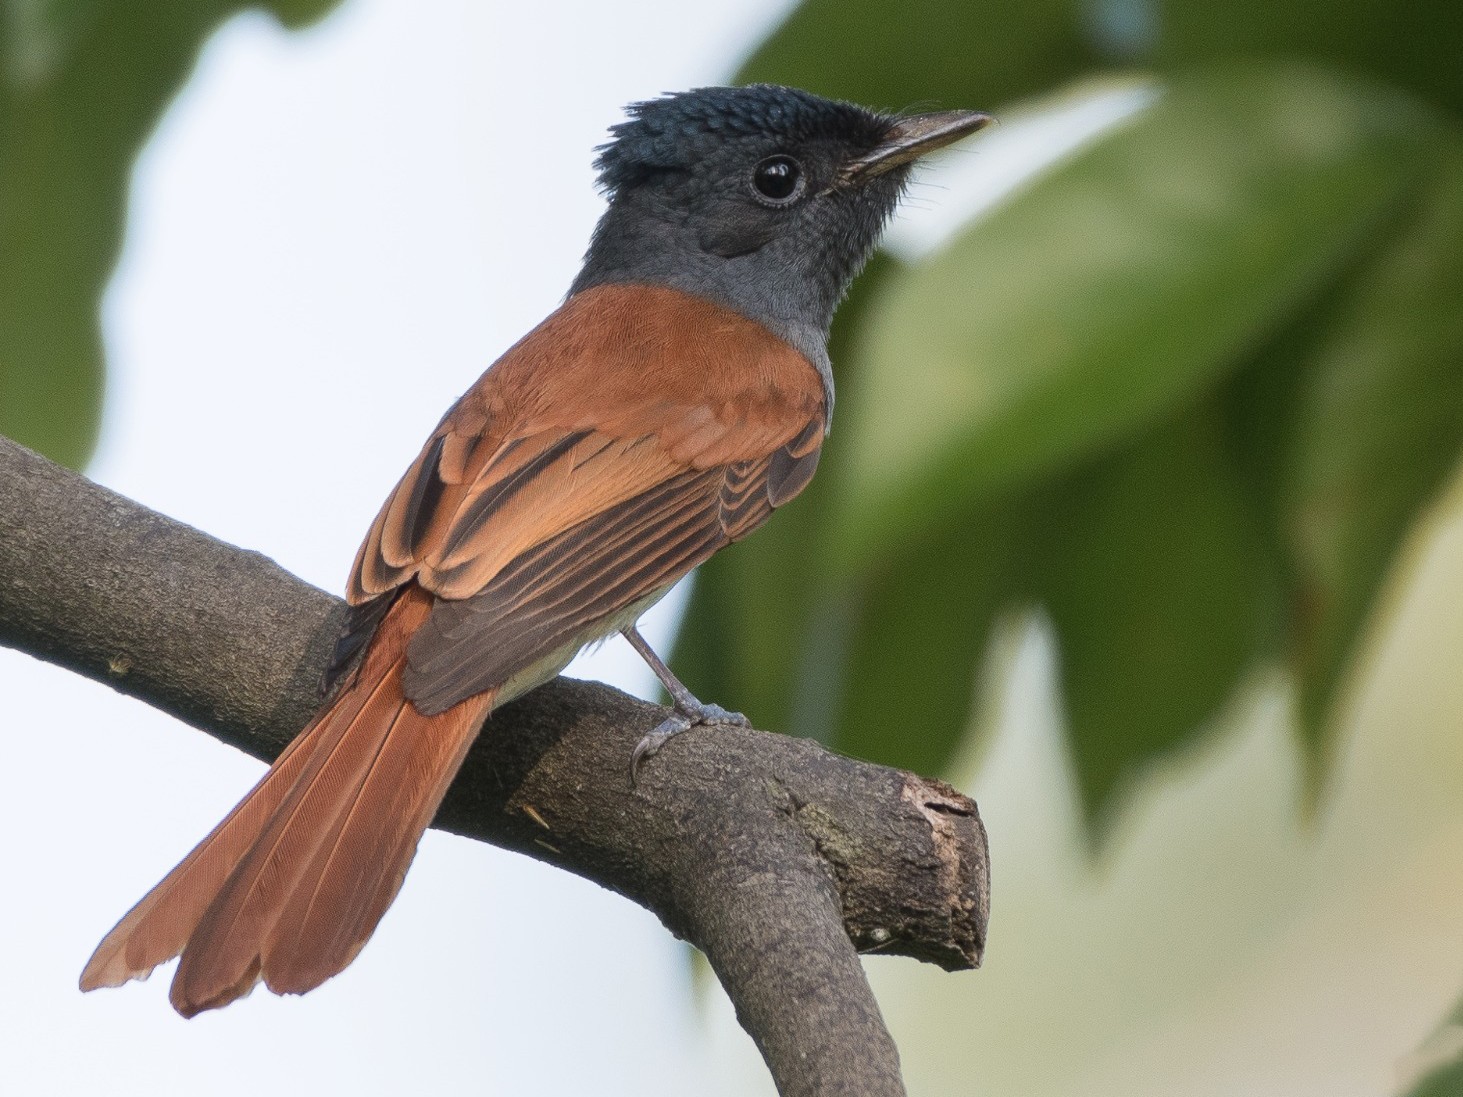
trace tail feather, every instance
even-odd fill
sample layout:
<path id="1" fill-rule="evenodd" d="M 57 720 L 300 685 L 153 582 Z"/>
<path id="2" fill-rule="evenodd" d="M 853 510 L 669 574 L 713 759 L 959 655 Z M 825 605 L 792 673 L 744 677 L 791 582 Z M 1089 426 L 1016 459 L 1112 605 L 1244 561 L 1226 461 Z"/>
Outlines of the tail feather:
<path id="1" fill-rule="evenodd" d="M 171 988 L 172 1005 L 185 1016 L 223 1005 L 249 992 L 258 978 L 261 946 L 306 865 L 344 805 L 353 800 L 389 725 L 403 702 L 389 675 L 369 685 L 370 694 L 353 718 L 336 720 L 334 711 L 324 718 L 334 726 L 313 753 L 313 757 L 258 839 L 247 851 L 213 899 L 188 941 Z M 360 680 L 369 684 L 372 679 L 363 673 Z"/>
<path id="2" fill-rule="evenodd" d="M 81 974 L 80 987 L 83 991 L 120 986 L 133 979 L 146 979 L 156 967 L 178 956 L 230 873 L 259 837 L 300 776 L 326 728 L 317 722 L 296 737 L 257 785 L 195 849 L 123 917 L 98 946 Z"/>
<path id="3" fill-rule="evenodd" d="M 480 694 L 436 716 L 423 716 L 402 694 L 405 642 L 431 609 L 428 595 L 413 591 L 402 596 L 383 621 L 353 682 L 287 749 L 258 785 L 211 834 L 107 935 L 82 974 L 82 990 L 119 985 L 182 953 L 170 996 L 184 1016 L 221 1006 L 249 992 L 261 977 L 275 991 L 304 993 L 347 966 L 367 940 L 397 892 L 417 847 L 491 706 L 493 693 Z"/>
<path id="4" fill-rule="evenodd" d="M 432 819 L 475 736 L 485 698 L 479 697 L 438 717 L 424 717 L 407 707 L 390 731 L 349 812 L 343 814 L 330 840 L 320 846 L 285 905 L 264 950 L 263 976 L 276 993 L 305 993 L 345 968 L 364 945 L 400 888 L 421 835 Z"/>

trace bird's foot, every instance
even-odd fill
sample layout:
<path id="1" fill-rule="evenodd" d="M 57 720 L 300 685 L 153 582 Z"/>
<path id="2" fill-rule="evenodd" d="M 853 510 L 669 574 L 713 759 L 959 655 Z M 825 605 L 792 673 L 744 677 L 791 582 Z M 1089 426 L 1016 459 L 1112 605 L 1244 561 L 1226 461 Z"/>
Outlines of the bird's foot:
<path id="1" fill-rule="evenodd" d="M 641 739 L 632 752 L 630 764 L 630 777 L 632 786 L 636 785 L 643 764 L 656 753 L 673 737 L 698 725 L 719 725 L 750 728 L 750 722 L 744 714 L 730 711 L 718 705 L 699 702 L 693 699 L 691 704 L 678 703 L 670 716 Z"/>
<path id="2" fill-rule="evenodd" d="M 751 721 L 742 713 L 728 710 L 718 705 L 698 702 L 698 708 L 694 715 L 694 723 L 712 725 L 722 725 L 746 728 L 751 726 Z"/>

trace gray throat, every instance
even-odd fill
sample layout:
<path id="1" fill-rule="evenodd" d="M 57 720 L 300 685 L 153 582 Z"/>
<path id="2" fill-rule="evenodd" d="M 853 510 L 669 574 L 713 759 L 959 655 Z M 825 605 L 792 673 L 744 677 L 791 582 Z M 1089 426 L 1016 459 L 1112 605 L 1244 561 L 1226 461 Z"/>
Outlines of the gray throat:
<path id="1" fill-rule="evenodd" d="M 619 217 L 611 210 L 598 227 L 583 268 L 571 287 L 570 296 L 602 284 L 659 284 L 716 302 L 758 323 L 802 353 L 817 370 L 824 388 L 827 425 L 831 423 L 835 388 L 826 344 L 834 309 L 842 295 L 844 280 L 806 278 L 799 269 L 807 260 L 806 252 L 798 264 L 792 254 L 782 255 L 777 240 L 751 254 L 724 256 L 703 250 L 695 240 L 676 239 L 685 235 L 687 226 L 654 219 Z"/>

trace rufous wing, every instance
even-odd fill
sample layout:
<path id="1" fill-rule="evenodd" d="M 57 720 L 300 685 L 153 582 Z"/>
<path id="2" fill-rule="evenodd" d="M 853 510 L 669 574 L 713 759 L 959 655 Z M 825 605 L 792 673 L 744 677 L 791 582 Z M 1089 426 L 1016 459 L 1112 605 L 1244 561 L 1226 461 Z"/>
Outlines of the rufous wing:
<path id="1" fill-rule="evenodd" d="M 586 635 L 621 609 L 669 586 L 728 543 L 745 536 L 805 487 L 817 464 L 824 433 L 825 399 L 817 372 L 798 352 L 753 322 L 703 300 L 660 287 L 604 287 L 578 295 L 505 357 L 445 418 L 383 508 L 363 546 L 350 585 L 350 599 L 364 607 L 411 580 L 434 592 L 441 600 L 411 643 L 403 687 L 423 712 L 440 712 L 478 691 L 501 686 L 543 654 Z M 573 359 L 534 368 L 550 348 L 576 347 Z"/>

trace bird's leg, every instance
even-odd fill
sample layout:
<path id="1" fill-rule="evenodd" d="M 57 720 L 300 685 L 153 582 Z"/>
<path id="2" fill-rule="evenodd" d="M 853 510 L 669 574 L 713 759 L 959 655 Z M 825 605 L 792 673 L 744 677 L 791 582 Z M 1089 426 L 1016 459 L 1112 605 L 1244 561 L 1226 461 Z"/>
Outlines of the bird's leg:
<path id="1" fill-rule="evenodd" d="M 668 693 L 677 712 L 690 718 L 692 723 L 730 723 L 745 726 L 750 722 L 740 713 L 731 713 L 719 706 L 700 702 L 660 658 L 633 624 L 622 630 L 622 634 L 653 671 Z"/>
<path id="2" fill-rule="evenodd" d="M 750 726 L 750 722 L 743 714 L 729 711 L 718 705 L 701 702 L 681 683 L 640 634 L 635 625 L 622 629 L 622 634 L 653 671 L 672 699 L 673 711 L 669 717 L 642 738 L 632 753 L 631 764 L 631 778 L 633 783 L 643 763 L 674 736 L 698 724 L 723 724 L 737 726 Z"/>

